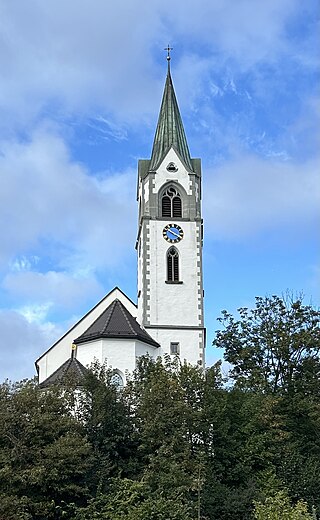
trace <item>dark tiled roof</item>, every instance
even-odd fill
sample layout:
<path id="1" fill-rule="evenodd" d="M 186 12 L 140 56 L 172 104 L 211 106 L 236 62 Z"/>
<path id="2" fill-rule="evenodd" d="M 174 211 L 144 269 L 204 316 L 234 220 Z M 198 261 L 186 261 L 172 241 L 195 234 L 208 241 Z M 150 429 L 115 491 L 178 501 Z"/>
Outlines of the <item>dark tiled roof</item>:
<path id="1" fill-rule="evenodd" d="M 156 170 L 159 165 L 168 151 L 173 146 L 187 169 L 193 171 L 190 154 L 184 129 L 175 93 L 169 68 L 168 71 L 164 92 L 157 126 L 153 146 L 149 170 Z"/>
<path id="2" fill-rule="evenodd" d="M 50 351 L 64 338 L 74 329 L 85 319 L 89 316 L 92 311 L 94 310 L 116 290 L 121 292 L 136 308 L 138 306 L 126 295 L 125 294 L 119 287 L 116 286 L 105 296 L 91 309 L 76 323 L 61 337 L 45 352 L 35 361 L 35 364 L 38 371 L 38 362 Z"/>
<path id="3" fill-rule="evenodd" d="M 41 388 L 46 388 L 54 384 L 62 384 L 71 381 L 76 383 L 80 385 L 84 378 L 88 370 L 75 358 L 70 358 L 64 363 L 54 372 L 45 380 L 38 386 Z"/>
<path id="4" fill-rule="evenodd" d="M 144 330 L 140 326 L 136 320 L 121 302 L 120 300 L 115 299 L 112 303 L 96 320 L 81 336 L 74 340 L 75 345 L 95 339 L 106 338 L 133 339 L 137 339 L 156 347 L 160 345 Z"/>

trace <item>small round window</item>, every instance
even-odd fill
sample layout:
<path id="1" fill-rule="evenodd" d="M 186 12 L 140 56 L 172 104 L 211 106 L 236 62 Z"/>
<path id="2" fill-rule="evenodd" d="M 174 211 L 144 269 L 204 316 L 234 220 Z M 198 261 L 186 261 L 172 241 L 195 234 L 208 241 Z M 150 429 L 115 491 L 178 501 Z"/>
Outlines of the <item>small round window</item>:
<path id="1" fill-rule="evenodd" d="M 174 163 L 172 162 L 170 162 L 167 166 L 167 171 L 172 172 L 176 172 L 178 169 Z"/>

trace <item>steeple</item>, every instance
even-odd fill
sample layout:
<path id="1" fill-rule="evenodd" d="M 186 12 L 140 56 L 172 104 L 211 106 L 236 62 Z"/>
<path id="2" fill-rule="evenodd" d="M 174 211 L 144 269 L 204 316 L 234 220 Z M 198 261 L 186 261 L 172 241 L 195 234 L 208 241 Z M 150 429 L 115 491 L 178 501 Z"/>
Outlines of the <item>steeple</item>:
<path id="1" fill-rule="evenodd" d="M 170 67 L 170 46 L 166 49 L 167 55 L 168 67 L 163 96 L 150 160 L 139 160 L 137 191 L 137 200 L 139 204 L 138 231 L 136 245 L 138 261 L 138 299 L 137 320 L 140 325 L 156 342 L 159 346 L 154 356 L 180 356 L 181 361 L 204 366 L 205 333 L 203 309 L 203 292 L 202 269 L 203 225 L 201 209 L 201 158 L 191 158 L 172 81 Z"/>
<path id="2" fill-rule="evenodd" d="M 149 169 L 155 171 L 172 145 L 188 170 L 192 171 L 191 159 L 186 137 L 172 81 L 170 69 L 170 56 L 169 52 L 170 48 L 167 48 L 168 53 L 167 60 L 168 64 L 168 68 L 166 80 L 162 102 L 152 150 L 151 160 Z"/>

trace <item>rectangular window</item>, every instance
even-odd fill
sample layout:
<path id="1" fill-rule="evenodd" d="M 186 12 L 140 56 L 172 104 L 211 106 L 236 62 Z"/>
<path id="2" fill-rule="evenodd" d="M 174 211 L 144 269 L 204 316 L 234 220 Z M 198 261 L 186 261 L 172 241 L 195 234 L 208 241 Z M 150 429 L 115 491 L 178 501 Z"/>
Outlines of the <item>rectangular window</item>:
<path id="1" fill-rule="evenodd" d="M 173 355 L 179 355 L 180 353 L 180 347 L 178 342 L 171 342 L 170 345 L 170 354 Z"/>

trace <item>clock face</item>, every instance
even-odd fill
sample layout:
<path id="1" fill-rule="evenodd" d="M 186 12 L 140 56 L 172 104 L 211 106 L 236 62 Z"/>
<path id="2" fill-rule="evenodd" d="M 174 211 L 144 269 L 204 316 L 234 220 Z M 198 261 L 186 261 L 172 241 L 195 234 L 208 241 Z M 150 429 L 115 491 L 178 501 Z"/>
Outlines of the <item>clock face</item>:
<path id="1" fill-rule="evenodd" d="M 183 237 L 184 234 L 182 228 L 176 224 L 168 224 L 163 230 L 163 235 L 164 239 L 171 243 L 175 243 L 180 241 Z"/>

